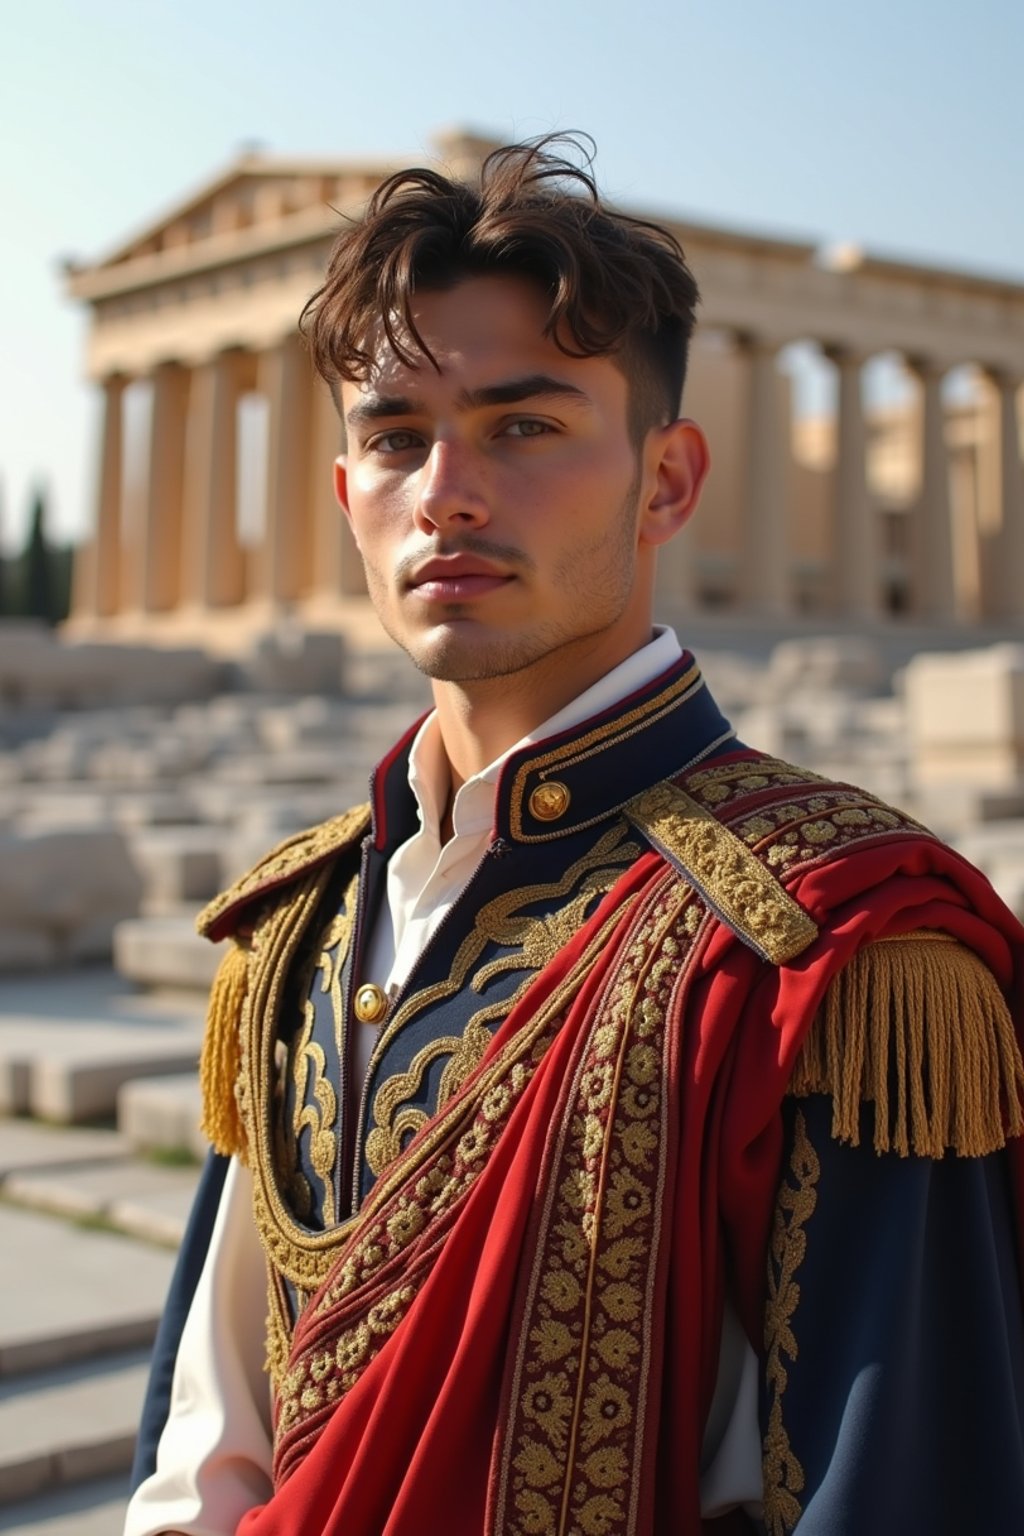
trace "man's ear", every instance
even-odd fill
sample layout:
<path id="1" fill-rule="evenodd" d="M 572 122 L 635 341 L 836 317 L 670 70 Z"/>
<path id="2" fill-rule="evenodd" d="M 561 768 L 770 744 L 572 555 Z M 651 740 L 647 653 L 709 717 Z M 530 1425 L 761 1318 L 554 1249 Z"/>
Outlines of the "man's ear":
<path id="1" fill-rule="evenodd" d="M 333 484 L 335 497 L 351 528 L 352 521 L 348 497 L 347 468 L 347 458 L 344 454 L 335 459 L 333 467 Z"/>
<path id="2" fill-rule="evenodd" d="M 694 421 L 683 418 L 651 432 L 645 445 L 647 481 L 651 489 L 641 509 L 638 532 L 641 541 L 653 545 L 665 544 L 680 531 L 696 509 L 710 465 L 708 444 L 703 432 Z"/>

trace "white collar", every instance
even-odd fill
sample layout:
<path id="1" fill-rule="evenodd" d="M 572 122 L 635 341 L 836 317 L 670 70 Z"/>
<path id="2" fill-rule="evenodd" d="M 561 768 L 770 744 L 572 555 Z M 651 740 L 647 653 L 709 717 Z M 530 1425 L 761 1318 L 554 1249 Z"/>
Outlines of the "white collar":
<path id="1" fill-rule="evenodd" d="M 652 639 L 534 730 L 519 740 L 481 771 L 467 779 L 456 794 L 452 815 L 455 836 L 478 833 L 490 827 L 493 810 L 493 789 L 508 758 L 524 748 L 571 729 L 618 703 L 670 668 L 683 653 L 673 629 L 655 625 Z M 430 713 L 421 725 L 410 750 L 408 776 L 410 788 L 416 800 L 422 829 L 439 838 L 441 817 L 447 802 L 450 775 L 435 711 Z"/>

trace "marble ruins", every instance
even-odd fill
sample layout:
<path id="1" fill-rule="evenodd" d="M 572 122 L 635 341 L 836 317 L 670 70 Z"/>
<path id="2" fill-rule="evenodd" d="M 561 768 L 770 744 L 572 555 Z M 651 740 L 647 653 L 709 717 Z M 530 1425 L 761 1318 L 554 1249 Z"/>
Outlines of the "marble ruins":
<path id="1" fill-rule="evenodd" d="M 887 259 L 851 248 L 823 251 L 808 243 L 690 223 L 659 214 L 680 239 L 704 295 L 684 404 L 708 431 L 715 465 L 701 514 L 662 561 L 661 594 L 667 617 L 715 612 L 849 627 L 892 614 L 911 622 L 989 631 L 1024 619 L 1024 491 L 1019 440 L 1024 370 L 1024 284 Z M 341 443 L 329 392 L 314 378 L 296 332 L 296 316 L 321 279 L 339 215 L 355 210 L 393 165 L 335 160 L 296 162 L 248 155 L 100 261 L 67 267 L 67 292 L 89 309 L 88 374 L 102 394 L 98 487 L 91 538 L 78 563 L 72 628 L 76 634 L 236 649 L 284 606 L 312 628 L 358 625 L 366 606 L 361 568 L 331 494 L 329 466 Z M 437 138 L 438 157 L 471 176 L 492 144 L 455 131 Z M 835 409 L 795 410 L 792 365 L 795 346 Z M 881 359 L 902 381 L 896 397 L 866 405 L 865 381 Z"/>

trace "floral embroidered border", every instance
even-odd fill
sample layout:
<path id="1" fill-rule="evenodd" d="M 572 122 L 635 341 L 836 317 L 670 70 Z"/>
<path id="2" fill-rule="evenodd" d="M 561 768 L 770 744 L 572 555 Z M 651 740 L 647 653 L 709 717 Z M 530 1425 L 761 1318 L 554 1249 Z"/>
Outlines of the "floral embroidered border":
<path id="1" fill-rule="evenodd" d="M 552 1164 L 511 1378 L 507 1425 L 497 1450 L 495 1490 L 486 1530 L 517 1536 L 624 1536 L 635 1529 L 650 1366 L 648 1325 L 659 1252 L 667 1139 L 665 1025 L 670 998 L 681 980 L 703 908 L 694 891 L 668 872 L 634 921 L 630 945 L 598 1010 L 572 1088 Z"/>
<path id="2" fill-rule="evenodd" d="M 778 1194 L 770 1247 L 765 1325 L 765 1375 L 770 1407 L 763 1449 L 764 1499 L 763 1517 L 770 1536 L 788 1536 L 803 1513 L 799 1498 L 805 1483 L 803 1468 L 792 1450 L 783 1417 L 783 1397 L 789 1379 L 783 1358 L 797 1359 L 798 1347 L 792 1324 L 801 1297 L 796 1275 L 806 1253 L 806 1225 L 818 1203 L 815 1187 L 820 1176 L 820 1162 L 808 1138 L 804 1116 L 799 1110 L 795 1116 L 793 1145 L 788 1172 L 795 1185 L 783 1179 Z"/>

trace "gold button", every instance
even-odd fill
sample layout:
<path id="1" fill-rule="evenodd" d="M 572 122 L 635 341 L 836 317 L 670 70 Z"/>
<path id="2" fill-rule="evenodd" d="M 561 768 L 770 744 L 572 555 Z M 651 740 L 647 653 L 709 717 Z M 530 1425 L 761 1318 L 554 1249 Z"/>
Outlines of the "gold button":
<path id="1" fill-rule="evenodd" d="M 535 819 L 543 821 L 553 821 L 562 817 L 568 808 L 570 801 L 570 791 L 566 785 L 558 781 L 548 781 L 537 786 L 531 793 L 529 799 L 529 808 Z"/>
<path id="2" fill-rule="evenodd" d="M 388 1008 L 388 1000 L 384 992 L 376 984 L 366 983 L 359 987 L 354 997 L 354 1011 L 360 1021 L 371 1025 L 379 1023 L 384 1017 Z"/>

